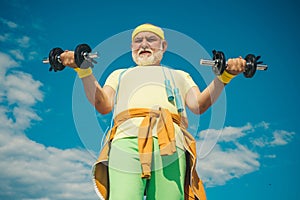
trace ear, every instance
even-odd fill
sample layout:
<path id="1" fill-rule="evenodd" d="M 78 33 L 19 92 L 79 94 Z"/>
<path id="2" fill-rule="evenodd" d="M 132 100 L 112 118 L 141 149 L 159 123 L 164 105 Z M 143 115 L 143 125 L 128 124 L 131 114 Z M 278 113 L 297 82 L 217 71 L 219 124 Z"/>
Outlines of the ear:
<path id="1" fill-rule="evenodd" d="M 162 43 L 163 52 L 164 52 L 168 49 L 167 48 L 168 45 L 166 40 L 163 40 Z"/>

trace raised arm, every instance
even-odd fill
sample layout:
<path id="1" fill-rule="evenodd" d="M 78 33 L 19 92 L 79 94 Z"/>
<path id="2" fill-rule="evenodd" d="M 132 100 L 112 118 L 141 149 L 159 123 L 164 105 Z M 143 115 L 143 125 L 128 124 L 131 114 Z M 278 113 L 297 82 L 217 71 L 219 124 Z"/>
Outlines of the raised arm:
<path id="1" fill-rule="evenodd" d="M 84 88 L 86 96 L 90 103 L 95 107 L 98 112 L 102 114 L 106 114 L 110 112 L 112 110 L 113 106 L 114 99 L 115 93 L 114 89 L 108 86 L 101 87 L 98 82 L 95 78 L 93 74 L 92 73 L 82 78 L 81 78 Z M 75 64 L 74 57 L 74 52 L 72 51 L 66 51 L 60 55 L 60 59 L 61 59 L 63 65 L 68 66 L 72 68 L 77 68 L 79 67 Z"/>
<path id="2" fill-rule="evenodd" d="M 225 84 L 216 77 L 201 93 L 198 87 L 192 87 L 187 93 L 185 98 L 185 102 L 187 106 L 193 113 L 198 114 L 202 114 L 217 100 L 224 88 L 226 84 Z M 226 72 L 227 72 L 232 75 L 237 75 L 241 73 L 245 70 L 246 61 L 240 57 L 238 58 L 230 59 L 227 61 L 227 65 Z"/>

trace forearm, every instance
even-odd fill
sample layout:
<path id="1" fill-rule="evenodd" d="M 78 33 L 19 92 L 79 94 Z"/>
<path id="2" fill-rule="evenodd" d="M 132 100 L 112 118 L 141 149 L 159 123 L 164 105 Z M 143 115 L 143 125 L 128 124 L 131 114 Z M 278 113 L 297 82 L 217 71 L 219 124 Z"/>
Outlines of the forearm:
<path id="1" fill-rule="evenodd" d="M 202 114 L 217 100 L 221 93 L 224 88 L 225 85 L 216 77 L 206 88 L 203 92 L 200 92 L 199 88 L 197 87 L 192 87 L 188 92 L 185 98 L 185 101 L 187 106 L 193 113 L 198 114 Z"/>
<path id="2" fill-rule="evenodd" d="M 89 101 L 96 109 L 99 113 L 104 114 L 108 113 L 112 110 L 113 104 L 114 94 L 114 90 L 111 88 L 102 88 L 97 81 L 92 73 L 92 69 L 91 68 L 85 69 L 81 69 L 76 65 L 73 51 L 64 51 L 60 56 L 61 61 L 64 66 L 68 66 L 74 69 L 77 73 L 79 78 L 81 78 L 84 88 L 86 96 Z"/>
<path id="3" fill-rule="evenodd" d="M 197 99 L 199 107 L 199 113 L 201 114 L 205 112 L 212 104 L 214 104 L 222 92 L 224 88 L 225 84 L 223 83 L 216 77 L 208 86 L 205 90 L 197 95 Z"/>
<path id="4" fill-rule="evenodd" d="M 90 103 L 95 107 L 98 112 L 102 114 L 106 114 L 110 112 L 112 109 L 112 101 L 101 86 L 100 86 L 98 82 L 95 78 L 94 75 L 90 74 L 92 75 L 85 77 L 81 79 L 83 84 L 86 96 Z"/>

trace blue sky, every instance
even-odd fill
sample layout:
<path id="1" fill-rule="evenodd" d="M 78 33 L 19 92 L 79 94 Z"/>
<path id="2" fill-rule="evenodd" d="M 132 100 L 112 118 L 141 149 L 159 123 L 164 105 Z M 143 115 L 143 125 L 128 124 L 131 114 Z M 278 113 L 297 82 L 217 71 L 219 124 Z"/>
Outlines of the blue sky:
<path id="1" fill-rule="evenodd" d="M 268 0 L 239 1 L 235 0 L 225 1 L 181 1 L 175 0 L 157 1 L 86 1 L 30 1 L 2 0 L 0 11 L 0 181 L 0 199 L 44 199 L 97 199 L 91 180 L 91 166 L 97 155 L 102 133 L 109 122 L 109 116 L 99 116 L 87 103 L 82 94 L 80 82 L 73 71 L 69 69 L 55 73 L 48 71 L 49 66 L 41 63 L 42 58 L 48 55 L 50 49 L 57 46 L 71 50 L 79 43 L 87 43 L 101 54 L 94 71 L 102 84 L 108 73 L 114 69 L 133 66 L 129 51 L 130 39 L 127 34 L 139 24 L 149 22 L 163 27 L 169 35 L 169 50 L 163 60 L 163 64 L 188 71 L 202 90 L 214 76 L 210 68 L 200 66 L 198 61 L 215 49 L 224 51 L 227 57 L 244 56 L 249 53 L 262 54 L 262 60 L 270 66 L 266 72 L 258 72 L 253 79 L 245 79 L 242 75 L 234 79 L 226 88 L 216 105 L 200 117 L 190 114 L 190 130 L 197 139 L 199 157 L 198 170 L 205 184 L 208 200 L 225 199 L 300 199 L 298 181 L 300 177 L 299 144 L 299 92 L 298 75 L 300 71 L 297 61 L 300 41 L 299 18 L 299 2 L 290 0 L 286 1 Z M 107 58 L 113 55 L 118 56 L 111 61 Z M 93 113 L 90 118 L 85 114 Z"/>

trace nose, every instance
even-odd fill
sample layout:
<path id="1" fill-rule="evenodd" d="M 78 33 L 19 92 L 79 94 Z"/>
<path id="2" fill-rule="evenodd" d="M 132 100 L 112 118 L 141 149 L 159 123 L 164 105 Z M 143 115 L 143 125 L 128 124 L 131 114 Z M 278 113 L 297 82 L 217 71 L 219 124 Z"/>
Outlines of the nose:
<path id="1" fill-rule="evenodd" d="M 145 49 L 150 47 L 149 46 L 149 45 L 146 39 L 147 38 L 143 38 L 143 41 L 141 43 L 141 48 Z"/>

